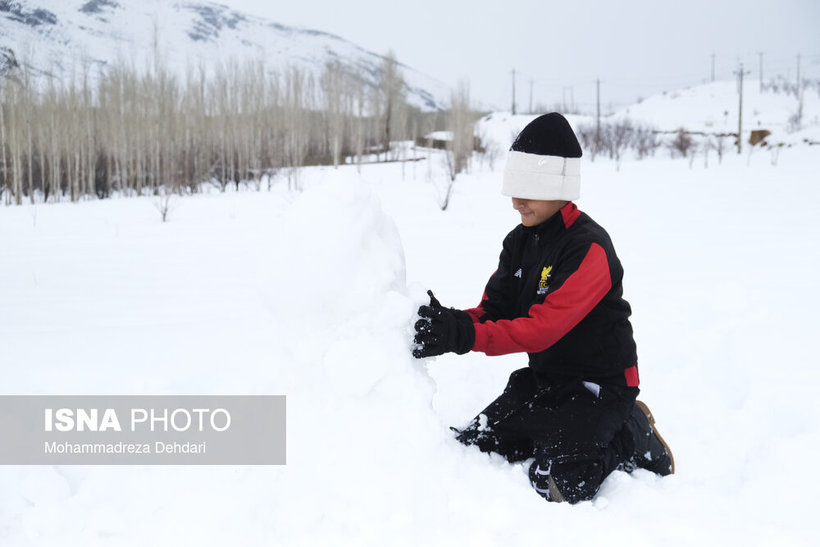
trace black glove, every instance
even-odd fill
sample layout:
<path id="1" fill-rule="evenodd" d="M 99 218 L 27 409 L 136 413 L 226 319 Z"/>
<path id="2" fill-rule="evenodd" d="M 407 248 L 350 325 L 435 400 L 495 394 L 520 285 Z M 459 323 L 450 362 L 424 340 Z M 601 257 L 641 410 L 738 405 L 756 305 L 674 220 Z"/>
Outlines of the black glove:
<path id="1" fill-rule="evenodd" d="M 418 315 L 422 318 L 415 323 L 416 334 L 414 340 L 416 346 L 413 350 L 413 357 L 420 358 L 440 355 L 449 352 L 464 354 L 471 350 L 475 342 L 475 330 L 471 317 L 466 312 L 450 308 L 444 308 L 435 297 L 431 291 L 427 291 L 431 301 L 429 306 L 421 306 L 418 311 Z"/>

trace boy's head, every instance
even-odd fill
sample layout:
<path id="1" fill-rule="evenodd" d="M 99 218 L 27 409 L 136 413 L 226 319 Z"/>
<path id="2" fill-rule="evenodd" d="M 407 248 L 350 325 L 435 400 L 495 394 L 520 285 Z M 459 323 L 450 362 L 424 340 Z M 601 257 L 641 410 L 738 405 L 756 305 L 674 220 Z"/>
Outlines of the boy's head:
<path id="1" fill-rule="evenodd" d="M 580 159 L 582 155 L 581 148 L 573 131 L 566 119 L 559 113 L 551 113 L 540 116 L 528 124 L 516 138 L 510 150 L 503 177 L 502 194 L 508 196 L 525 200 L 570 201 L 580 198 Z"/>

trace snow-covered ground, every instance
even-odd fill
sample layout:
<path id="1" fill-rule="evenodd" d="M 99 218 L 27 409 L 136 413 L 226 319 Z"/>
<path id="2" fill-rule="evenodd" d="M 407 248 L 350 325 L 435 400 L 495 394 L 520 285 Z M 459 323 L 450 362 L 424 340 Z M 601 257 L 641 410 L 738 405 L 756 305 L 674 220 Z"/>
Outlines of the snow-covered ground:
<path id="1" fill-rule="evenodd" d="M 661 479 L 645 471 L 612 474 L 595 500 L 572 506 L 547 503 L 531 491 L 524 468 L 458 445 L 447 426 L 463 424 L 500 392 L 510 371 L 525 365 L 526 356 L 449 355 L 421 362 L 410 358 L 411 323 L 428 287 L 448 306 L 474 306 L 496 262 L 503 236 L 518 222 L 508 200 L 499 194 L 503 154 L 458 180 L 447 212 L 437 207 L 445 177 L 441 161 L 342 167 L 306 169 L 302 194 L 288 193 L 282 180 L 271 191 L 215 193 L 176 199 L 166 224 L 150 198 L 0 208 L 0 352 L 4 394 L 285 394 L 288 407 L 288 463 L 284 466 L 166 467 L 0 466 L 0 542 L 3 546 L 238 545 L 812 545 L 818 480 L 813 461 L 820 450 L 820 409 L 814 399 L 820 376 L 816 351 L 820 233 L 817 211 L 820 149 L 802 146 L 783 150 L 774 166 L 768 152 L 693 162 L 658 157 L 639 162 L 584 161 L 581 208 L 609 230 L 624 266 L 640 358 L 642 390 L 676 456 L 677 475 Z M 504 142 L 510 129 L 499 118 L 488 132 Z"/>

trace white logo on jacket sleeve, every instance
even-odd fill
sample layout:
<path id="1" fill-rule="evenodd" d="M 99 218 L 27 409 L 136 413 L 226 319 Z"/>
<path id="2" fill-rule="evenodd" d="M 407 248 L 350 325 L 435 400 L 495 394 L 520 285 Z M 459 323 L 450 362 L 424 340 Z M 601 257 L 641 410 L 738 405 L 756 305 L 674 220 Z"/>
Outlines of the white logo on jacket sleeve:
<path id="1" fill-rule="evenodd" d="M 514 277 L 516 277 L 520 279 L 522 278 L 522 268 L 520 268 L 515 272 Z"/>

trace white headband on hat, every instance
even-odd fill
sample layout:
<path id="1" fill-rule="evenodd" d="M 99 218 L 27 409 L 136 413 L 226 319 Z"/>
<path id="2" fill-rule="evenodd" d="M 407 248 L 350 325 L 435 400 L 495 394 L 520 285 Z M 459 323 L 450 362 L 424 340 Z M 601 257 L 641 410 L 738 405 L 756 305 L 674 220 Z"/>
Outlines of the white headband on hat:
<path id="1" fill-rule="evenodd" d="M 561 200 L 572 201 L 580 198 L 580 158 L 567 158 L 559 156 L 538 155 L 515 151 L 510 151 L 503 175 L 502 195 L 523 199 L 548 200 Z"/>

